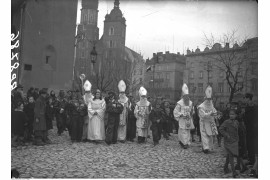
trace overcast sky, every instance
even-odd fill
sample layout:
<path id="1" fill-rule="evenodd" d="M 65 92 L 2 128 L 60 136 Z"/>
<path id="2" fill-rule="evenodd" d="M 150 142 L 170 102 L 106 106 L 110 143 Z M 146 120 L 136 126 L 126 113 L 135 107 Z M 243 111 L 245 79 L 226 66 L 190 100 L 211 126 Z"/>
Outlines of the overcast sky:
<path id="1" fill-rule="evenodd" d="M 208 36 L 211 33 L 217 37 L 227 32 L 236 29 L 239 35 L 251 37 L 258 37 L 258 4 L 254 1 L 222 1 L 218 2 L 208 1 L 197 2 L 179 1 L 159 1 L 147 0 L 137 1 L 127 0 L 123 1 L 120 0 L 120 8 L 126 19 L 127 30 L 126 28 L 126 46 L 142 54 L 146 60 L 147 57 L 151 58 L 153 53 L 169 51 L 174 53 L 179 52 L 182 54 L 188 47 L 195 50 L 197 46 L 202 50 L 205 48 L 203 39 L 205 32 Z M 112 0 L 99 0 L 98 26 L 100 31 L 100 38 L 103 33 L 103 27 L 106 14 L 112 10 L 114 5 Z"/>

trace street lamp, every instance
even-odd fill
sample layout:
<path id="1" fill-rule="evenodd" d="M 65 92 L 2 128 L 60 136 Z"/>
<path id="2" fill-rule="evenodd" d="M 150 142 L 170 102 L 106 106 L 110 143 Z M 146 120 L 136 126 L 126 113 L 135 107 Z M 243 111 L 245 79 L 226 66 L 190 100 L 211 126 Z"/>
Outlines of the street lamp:
<path id="1" fill-rule="evenodd" d="M 97 57 L 97 53 L 95 47 L 95 45 L 94 45 L 92 50 L 90 54 L 92 64 L 94 65 L 96 63 Z"/>

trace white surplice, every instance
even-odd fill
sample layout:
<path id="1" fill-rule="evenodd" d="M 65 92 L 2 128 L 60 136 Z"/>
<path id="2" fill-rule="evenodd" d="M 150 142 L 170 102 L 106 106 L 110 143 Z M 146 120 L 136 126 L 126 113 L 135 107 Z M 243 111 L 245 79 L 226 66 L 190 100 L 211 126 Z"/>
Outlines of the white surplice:
<path id="1" fill-rule="evenodd" d="M 120 97 L 119 102 L 120 103 L 122 104 L 124 108 L 121 114 L 120 113 L 120 118 L 118 130 L 118 140 L 126 140 L 127 129 L 127 125 L 128 111 L 128 99 L 125 95 L 125 98 L 121 99 Z"/>
<path id="2" fill-rule="evenodd" d="M 104 99 L 100 100 L 101 99 L 94 99 L 96 100 L 91 100 L 88 104 L 88 113 L 89 119 L 88 128 L 87 139 L 92 140 L 104 140 L 105 138 L 105 132 L 104 121 L 104 117 L 106 106 Z M 96 111 L 97 115 L 93 115 Z"/>

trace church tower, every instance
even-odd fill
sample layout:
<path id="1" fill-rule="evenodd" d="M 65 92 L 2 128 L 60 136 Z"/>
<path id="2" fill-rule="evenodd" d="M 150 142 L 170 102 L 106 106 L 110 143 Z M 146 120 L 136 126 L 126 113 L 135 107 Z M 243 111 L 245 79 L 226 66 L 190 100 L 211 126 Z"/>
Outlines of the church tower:
<path id="1" fill-rule="evenodd" d="M 98 0 L 82 0 L 81 5 L 82 5 L 81 14 L 80 24 L 78 26 L 77 36 L 76 55 L 75 76 L 77 76 L 81 74 L 85 74 L 87 77 L 91 75 L 90 73 L 92 69 L 92 65 L 90 59 L 90 52 L 92 51 L 94 43 L 98 42 L 99 38 L 99 29 L 97 25 L 98 19 Z"/>
<path id="2" fill-rule="evenodd" d="M 120 4 L 119 0 L 115 0 L 114 3 L 114 7 L 111 11 L 110 14 L 105 15 L 104 28 L 103 36 L 102 40 L 106 47 L 108 56 L 116 58 L 120 56 L 122 59 L 125 49 L 126 27 L 126 20 L 123 16 L 123 14 L 121 10 L 120 9 Z"/>

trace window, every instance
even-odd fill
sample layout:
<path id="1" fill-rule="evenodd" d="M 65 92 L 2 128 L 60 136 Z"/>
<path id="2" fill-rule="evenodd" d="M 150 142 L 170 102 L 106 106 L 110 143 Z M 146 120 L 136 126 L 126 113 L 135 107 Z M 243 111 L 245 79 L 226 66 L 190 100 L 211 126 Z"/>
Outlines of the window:
<path id="1" fill-rule="evenodd" d="M 203 76 L 203 71 L 200 71 L 200 77 L 202 80 Z"/>
<path id="2" fill-rule="evenodd" d="M 212 78 L 212 72 L 210 70 L 209 74 L 209 78 Z"/>
<path id="3" fill-rule="evenodd" d="M 81 58 L 85 58 L 85 51 L 82 51 L 81 54 Z"/>
<path id="4" fill-rule="evenodd" d="M 242 73 L 243 72 L 240 68 L 238 76 L 241 77 L 243 76 Z"/>
<path id="5" fill-rule="evenodd" d="M 114 41 L 110 40 L 109 47 L 112 48 L 113 48 L 113 42 Z"/>
<path id="6" fill-rule="evenodd" d="M 190 63 L 190 67 L 193 68 L 194 68 L 194 63 L 192 63 L 194 62 Z"/>
<path id="7" fill-rule="evenodd" d="M 109 30 L 109 35 L 114 35 L 114 28 L 112 26 Z"/>
<path id="8" fill-rule="evenodd" d="M 33 70 L 32 69 L 32 65 L 26 64 L 24 64 L 24 70 L 29 71 Z"/>
<path id="9" fill-rule="evenodd" d="M 255 79 L 254 78 L 251 82 L 251 87 L 252 91 L 257 92 L 257 88 L 258 90 L 257 85 L 257 80 Z"/>
<path id="10" fill-rule="evenodd" d="M 194 83 L 189 83 L 189 88 L 190 92 L 195 93 L 193 92 L 194 90 Z"/>
<path id="11" fill-rule="evenodd" d="M 256 75 L 258 70 L 257 68 L 257 64 L 255 63 L 251 63 L 251 73 L 252 75 Z"/>
<path id="12" fill-rule="evenodd" d="M 237 90 L 240 92 L 242 92 L 243 88 L 243 82 L 241 82 L 237 84 Z"/>
<path id="13" fill-rule="evenodd" d="M 49 60 L 50 56 L 46 56 L 46 64 L 49 64 Z"/>
<path id="14" fill-rule="evenodd" d="M 201 93 L 203 92 L 203 83 L 198 83 L 198 92 Z"/>
<path id="15" fill-rule="evenodd" d="M 170 78 L 170 74 L 168 73 L 166 73 L 166 80 L 169 80 Z"/>
<path id="16" fill-rule="evenodd" d="M 192 78 L 193 80 L 194 76 L 194 72 L 190 72 L 190 78 Z"/>
<path id="17" fill-rule="evenodd" d="M 224 84 L 222 83 L 218 83 L 218 92 L 223 93 L 224 91 Z"/>
<path id="18" fill-rule="evenodd" d="M 222 78 L 224 77 L 224 73 L 221 71 L 220 70 L 219 77 Z"/>
<path id="19" fill-rule="evenodd" d="M 142 78 L 140 78 L 140 85 L 142 82 Z"/>

